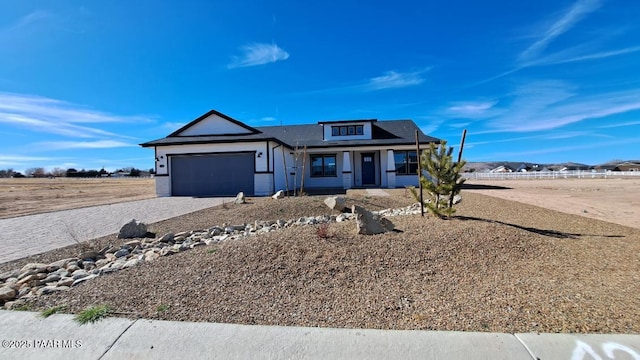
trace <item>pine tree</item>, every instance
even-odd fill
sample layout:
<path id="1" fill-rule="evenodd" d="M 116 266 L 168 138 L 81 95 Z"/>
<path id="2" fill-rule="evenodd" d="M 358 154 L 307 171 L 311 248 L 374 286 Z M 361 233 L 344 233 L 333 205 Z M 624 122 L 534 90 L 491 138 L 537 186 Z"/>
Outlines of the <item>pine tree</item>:
<path id="1" fill-rule="evenodd" d="M 419 174 L 419 180 L 423 189 L 427 191 L 430 196 L 429 201 L 425 201 L 424 206 L 433 214 L 441 218 L 449 217 L 456 212 L 449 200 L 460 193 L 461 187 L 465 180 L 460 175 L 462 169 L 466 163 L 464 160 L 454 164 L 452 156 L 453 148 L 446 145 L 446 141 L 442 141 L 437 148 L 434 142 L 430 144 L 429 149 L 424 150 L 420 157 L 420 164 L 424 174 Z M 415 188 L 411 188 L 412 193 L 416 199 L 419 199 Z"/>

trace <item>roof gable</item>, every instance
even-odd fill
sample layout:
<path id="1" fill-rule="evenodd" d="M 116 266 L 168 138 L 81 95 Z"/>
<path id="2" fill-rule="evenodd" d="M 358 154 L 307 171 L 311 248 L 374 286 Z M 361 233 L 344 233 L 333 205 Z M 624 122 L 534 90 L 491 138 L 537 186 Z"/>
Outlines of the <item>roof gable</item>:
<path id="1" fill-rule="evenodd" d="M 215 110 L 212 110 L 184 126 L 168 136 L 168 137 L 191 136 L 231 135 L 247 135 L 260 133 L 260 131 Z"/>

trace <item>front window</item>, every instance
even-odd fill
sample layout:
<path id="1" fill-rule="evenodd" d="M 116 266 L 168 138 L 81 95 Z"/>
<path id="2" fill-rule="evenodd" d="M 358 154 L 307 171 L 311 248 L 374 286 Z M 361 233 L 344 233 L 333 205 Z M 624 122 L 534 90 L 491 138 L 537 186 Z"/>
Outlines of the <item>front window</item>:
<path id="1" fill-rule="evenodd" d="M 407 156 L 406 151 L 395 151 L 394 153 L 394 157 L 396 173 L 399 174 L 406 174 L 407 172 Z"/>
<path id="2" fill-rule="evenodd" d="M 418 167 L 418 157 L 416 151 L 394 151 L 394 158 L 397 175 L 417 175 Z"/>
<path id="3" fill-rule="evenodd" d="M 330 155 L 311 155 L 311 177 L 334 177 L 337 175 L 336 166 L 336 157 L 335 153 Z"/>

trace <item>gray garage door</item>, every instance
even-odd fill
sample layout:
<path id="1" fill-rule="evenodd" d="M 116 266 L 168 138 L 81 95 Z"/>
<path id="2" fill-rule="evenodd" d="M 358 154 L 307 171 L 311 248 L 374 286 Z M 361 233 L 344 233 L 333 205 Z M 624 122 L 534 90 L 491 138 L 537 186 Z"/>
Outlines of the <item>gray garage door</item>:
<path id="1" fill-rule="evenodd" d="M 177 196 L 234 196 L 242 190 L 246 195 L 254 195 L 254 153 L 226 153 L 224 154 L 196 155 L 187 155 L 171 156 L 171 173 L 172 195 Z"/>

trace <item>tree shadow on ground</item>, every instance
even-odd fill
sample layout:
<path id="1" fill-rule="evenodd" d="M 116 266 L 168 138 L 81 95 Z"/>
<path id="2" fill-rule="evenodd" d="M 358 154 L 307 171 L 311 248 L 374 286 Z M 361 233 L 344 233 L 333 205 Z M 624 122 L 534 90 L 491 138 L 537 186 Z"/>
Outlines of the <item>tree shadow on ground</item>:
<path id="1" fill-rule="evenodd" d="M 548 229 L 540 229 L 532 227 L 528 227 L 515 224 L 507 223 L 502 221 L 496 220 L 492 220 L 475 217 L 463 216 L 455 216 L 455 218 L 460 220 L 467 221 L 479 221 L 491 223 L 495 223 L 504 225 L 527 231 L 533 233 L 545 236 L 563 239 L 576 239 L 583 236 L 594 236 L 612 238 L 620 238 L 625 237 L 622 235 L 612 235 L 590 234 L 583 234 L 571 233 Z"/>
<path id="2" fill-rule="evenodd" d="M 466 190 L 506 190 L 511 189 L 513 188 L 502 186 L 494 185 L 474 184 L 463 183 L 461 187 L 461 189 Z"/>

